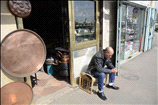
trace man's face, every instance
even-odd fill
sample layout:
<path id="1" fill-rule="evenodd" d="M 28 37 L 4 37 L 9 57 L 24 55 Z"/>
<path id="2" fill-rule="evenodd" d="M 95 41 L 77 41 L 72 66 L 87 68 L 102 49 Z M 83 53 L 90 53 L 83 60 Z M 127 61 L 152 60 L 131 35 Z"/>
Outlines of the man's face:
<path id="1" fill-rule="evenodd" d="M 104 57 L 107 58 L 111 58 L 114 53 L 115 52 L 110 51 L 112 52 L 109 52 L 105 51 L 104 53 Z"/>

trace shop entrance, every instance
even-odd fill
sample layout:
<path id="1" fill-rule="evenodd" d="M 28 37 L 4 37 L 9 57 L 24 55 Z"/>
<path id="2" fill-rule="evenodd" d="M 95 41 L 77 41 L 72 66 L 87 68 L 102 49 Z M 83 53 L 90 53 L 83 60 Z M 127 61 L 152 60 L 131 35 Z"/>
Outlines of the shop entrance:
<path id="1" fill-rule="evenodd" d="M 27 29 L 29 29 L 35 31 L 43 40 L 46 46 L 47 52 L 46 61 L 43 67 L 44 68 L 43 70 L 44 72 L 57 78 L 62 78 L 68 82 L 69 82 L 69 49 L 68 51 L 69 45 L 69 38 L 68 29 L 69 31 L 68 24 L 68 1 L 56 1 L 46 0 L 44 1 L 30 1 L 31 5 L 32 5 L 32 9 L 31 13 L 29 17 L 23 19 L 24 28 Z"/>

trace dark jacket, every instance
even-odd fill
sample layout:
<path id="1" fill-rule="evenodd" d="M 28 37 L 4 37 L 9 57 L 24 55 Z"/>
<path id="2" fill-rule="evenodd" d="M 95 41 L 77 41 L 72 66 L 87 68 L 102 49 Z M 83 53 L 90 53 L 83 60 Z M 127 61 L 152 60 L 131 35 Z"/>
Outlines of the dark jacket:
<path id="1" fill-rule="evenodd" d="M 101 50 L 95 54 L 92 58 L 89 65 L 88 64 L 87 73 L 88 73 L 92 75 L 95 75 L 93 74 L 97 71 L 98 72 L 103 72 L 107 74 L 110 74 L 111 73 L 111 69 L 115 68 L 111 62 L 110 58 L 104 58 L 103 50 Z M 106 69 L 103 67 L 108 67 Z"/>

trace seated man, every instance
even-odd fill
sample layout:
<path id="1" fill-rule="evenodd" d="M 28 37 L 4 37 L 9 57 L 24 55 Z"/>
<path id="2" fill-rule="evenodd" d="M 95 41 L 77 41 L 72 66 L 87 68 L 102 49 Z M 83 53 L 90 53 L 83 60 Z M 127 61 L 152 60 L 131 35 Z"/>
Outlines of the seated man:
<path id="1" fill-rule="evenodd" d="M 102 50 L 101 50 L 94 55 L 91 60 L 90 64 L 88 65 L 87 72 L 88 73 L 95 77 L 96 78 L 98 78 L 98 88 L 99 90 L 97 94 L 101 99 L 105 100 L 107 99 L 105 95 L 104 94 L 103 89 L 105 74 L 110 74 L 109 77 L 109 84 L 105 87 L 110 88 L 117 90 L 120 88 L 118 87 L 117 87 L 113 84 L 115 80 L 115 74 L 117 71 L 117 70 L 113 65 L 111 62 L 110 58 L 111 58 L 114 53 L 114 51 L 112 47 L 108 47 L 106 49 Z"/>

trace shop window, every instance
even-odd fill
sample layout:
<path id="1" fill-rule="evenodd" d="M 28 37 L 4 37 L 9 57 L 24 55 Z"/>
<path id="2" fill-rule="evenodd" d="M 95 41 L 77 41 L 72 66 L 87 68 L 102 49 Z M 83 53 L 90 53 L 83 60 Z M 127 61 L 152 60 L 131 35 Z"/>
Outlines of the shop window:
<path id="1" fill-rule="evenodd" d="M 138 8 L 132 6 L 128 6 L 127 19 L 127 28 L 126 41 L 125 46 L 126 44 L 126 51 L 125 49 L 126 53 L 125 58 L 129 57 L 130 55 L 134 53 L 139 51 L 139 49 L 140 37 L 138 33 L 140 33 L 137 31 L 141 31 L 138 29 L 141 27 L 138 27 L 140 22 L 139 22 L 140 20 L 140 18 L 138 22 L 138 18 L 140 14 L 139 14 L 140 12 Z"/>
<path id="2" fill-rule="evenodd" d="M 119 9 L 121 14 L 120 13 L 121 19 L 120 18 L 121 22 L 121 27 L 120 25 L 121 29 L 120 42 L 120 60 L 123 60 L 130 57 L 133 54 L 139 51 L 140 43 L 140 39 L 142 32 L 142 24 L 143 18 L 139 18 L 142 17 L 142 13 L 143 13 L 140 8 L 134 6 L 123 4 L 122 4 Z"/>
<path id="3" fill-rule="evenodd" d="M 95 2 L 93 1 L 74 1 L 74 10 L 75 26 L 75 42 L 77 43 L 86 42 L 91 40 L 95 40 L 96 38 L 96 32 L 95 17 Z"/>
<path id="4" fill-rule="evenodd" d="M 121 26 L 122 28 L 121 33 L 121 37 L 120 50 L 120 59 L 123 60 L 124 58 L 124 54 L 125 44 L 124 46 L 126 32 L 126 12 L 127 8 L 126 10 L 126 5 L 122 5 L 122 10 L 121 8 L 122 12 L 122 19 Z"/>

